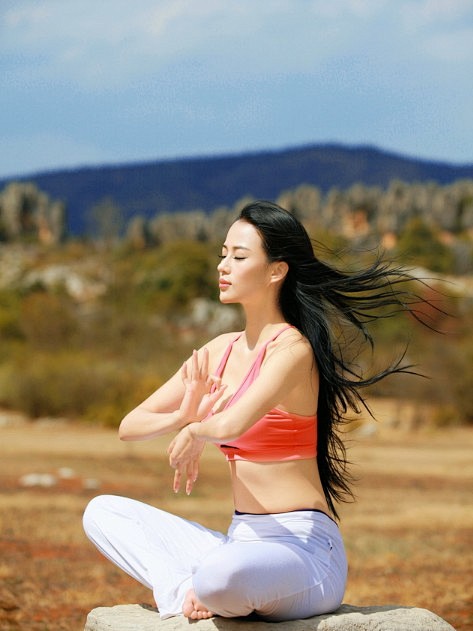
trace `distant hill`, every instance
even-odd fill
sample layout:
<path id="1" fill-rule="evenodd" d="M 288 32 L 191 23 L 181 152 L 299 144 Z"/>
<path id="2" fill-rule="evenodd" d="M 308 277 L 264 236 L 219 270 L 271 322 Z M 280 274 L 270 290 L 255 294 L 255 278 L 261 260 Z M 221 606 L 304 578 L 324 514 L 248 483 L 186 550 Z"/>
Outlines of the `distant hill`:
<path id="1" fill-rule="evenodd" d="M 159 213 L 201 209 L 208 212 L 222 205 L 231 206 L 246 194 L 256 198 L 275 199 L 282 191 L 306 184 L 318 186 L 324 193 L 333 187 L 346 188 L 355 183 L 385 187 L 395 178 L 409 183 L 433 181 L 444 185 L 459 179 L 473 178 L 473 165 L 460 165 L 409 158 L 368 146 L 351 147 L 335 144 L 324 144 L 298 147 L 273 151 L 264 151 L 224 156 L 188 158 L 111 166 L 92 167 L 41 173 L 14 179 L 18 181 L 31 181 L 53 198 L 64 200 L 67 206 L 69 233 L 79 234 L 84 231 L 85 215 L 90 208 L 109 197 L 122 209 L 125 219 L 137 214 L 150 218 Z M 0 180 L 1 189 L 11 180 Z"/>

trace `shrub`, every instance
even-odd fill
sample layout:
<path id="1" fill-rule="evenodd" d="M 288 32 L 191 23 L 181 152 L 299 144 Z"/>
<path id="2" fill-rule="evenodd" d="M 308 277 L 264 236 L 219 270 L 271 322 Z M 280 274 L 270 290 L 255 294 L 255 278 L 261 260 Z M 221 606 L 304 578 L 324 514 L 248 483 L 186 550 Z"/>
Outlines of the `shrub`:
<path id="1" fill-rule="evenodd" d="M 22 300 L 19 318 L 19 325 L 21 331 L 32 348 L 47 349 L 57 349 L 69 344 L 76 328 L 75 317 L 71 303 L 67 296 L 43 291 L 37 291 L 28 295 Z"/>
<path id="2" fill-rule="evenodd" d="M 20 297 L 17 292 L 12 291 L 2 290 L 0 293 L 0 337 L 2 341 L 2 345 L 7 340 L 14 340 L 21 339 L 23 335 L 19 322 L 20 312 Z"/>
<path id="3" fill-rule="evenodd" d="M 90 353 L 71 353 L 64 351 L 55 354 L 37 353 L 33 356 L 26 354 L 3 367 L 3 376 L 0 386 L 0 400 L 2 404 L 25 413 L 32 418 L 48 416 L 66 416 L 74 418 L 80 417 L 108 424 L 117 424 L 126 412 L 134 406 L 160 384 L 159 379 L 133 373 L 122 369 L 121 363 L 114 364 L 99 360 Z"/>

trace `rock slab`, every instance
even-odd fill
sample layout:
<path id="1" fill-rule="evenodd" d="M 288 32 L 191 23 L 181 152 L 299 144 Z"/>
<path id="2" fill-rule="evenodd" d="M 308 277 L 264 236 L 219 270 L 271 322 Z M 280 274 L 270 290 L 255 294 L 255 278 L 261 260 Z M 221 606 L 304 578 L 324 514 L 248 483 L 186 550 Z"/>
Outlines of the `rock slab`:
<path id="1" fill-rule="evenodd" d="M 233 619 L 215 617 L 207 620 L 190 621 L 181 616 L 161 620 L 157 610 L 145 605 L 132 604 L 109 607 L 100 607 L 92 610 L 88 615 L 84 631 L 181 631 L 197 624 L 194 631 L 455 631 L 451 625 L 435 614 L 423 608 L 395 606 L 382 606 L 360 607 L 344 604 L 336 612 L 306 619 L 277 623 L 256 621 L 252 619 L 237 618 Z"/>

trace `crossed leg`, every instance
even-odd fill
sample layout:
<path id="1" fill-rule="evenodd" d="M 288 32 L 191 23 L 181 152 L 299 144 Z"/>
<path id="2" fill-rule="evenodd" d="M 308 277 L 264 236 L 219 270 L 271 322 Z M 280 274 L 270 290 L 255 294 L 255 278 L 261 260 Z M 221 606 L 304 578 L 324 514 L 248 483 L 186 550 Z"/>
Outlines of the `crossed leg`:
<path id="1" fill-rule="evenodd" d="M 91 500 L 84 514 L 84 527 L 87 535 L 102 553 L 119 567 L 144 585 L 152 589 L 162 619 L 182 613 L 192 619 L 211 617 L 212 613 L 206 608 L 192 594 L 192 574 L 209 553 L 228 539 L 225 535 L 132 499 L 115 496 L 100 496 Z"/>

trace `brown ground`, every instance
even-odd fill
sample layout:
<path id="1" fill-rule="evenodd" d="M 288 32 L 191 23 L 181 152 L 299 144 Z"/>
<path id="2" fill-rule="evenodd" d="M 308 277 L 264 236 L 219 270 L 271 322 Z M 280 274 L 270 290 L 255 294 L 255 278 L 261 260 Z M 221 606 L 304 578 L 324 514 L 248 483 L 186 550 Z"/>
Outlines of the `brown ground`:
<path id="1" fill-rule="evenodd" d="M 102 559 L 82 533 L 81 516 L 88 499 L 101 492 L 128 495 L 200 521 L 213 528 L 226 529 L 231 511 L 225 465 L 216 449 L 208 447 L 197 488 L 191 497 L 176 496 L 170 491 L 172 474 L 162 453 L 167 442 L 121 444 L 113 431 L 63 423 L 27 423 L 19 421 L 0 426 L 0 630 L 82 631 L 88 611 L 94 607 L 137 602 L 152 603 L 151 593 Z M 472 569 L 473 563 L 473 512 L 472 508 L 473 474 L 473 428 L 396 430 L 381 421 L 374 433 L 366 432 L 367 425 L 352 434 L 351 459 L 357 463 L 357 503 L 342 507 L 342 524 L 351 570 L 345 602 L 357 605 L 396 604 L 424 607 L 447 619 L 458 631 L 473 629 Z M 48 488 L 23 486 L 19 478 L 30 473 L 49 473 L 57 476 L 60 468 L 71 468 L 74 473 L 63 471 L 56 485 Z M 95 481 L 100 483 L 99 489 L 88 489 Z"/>

